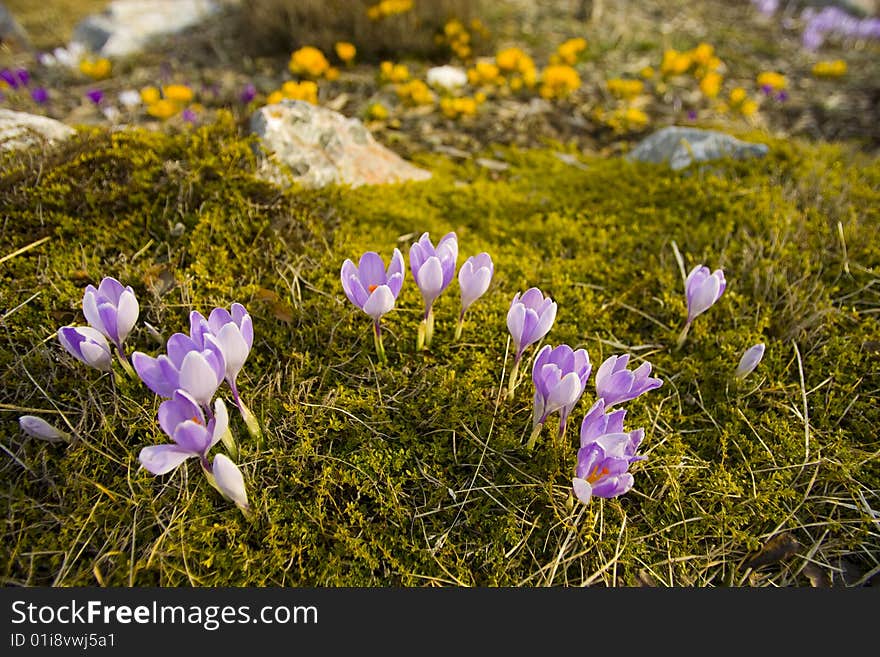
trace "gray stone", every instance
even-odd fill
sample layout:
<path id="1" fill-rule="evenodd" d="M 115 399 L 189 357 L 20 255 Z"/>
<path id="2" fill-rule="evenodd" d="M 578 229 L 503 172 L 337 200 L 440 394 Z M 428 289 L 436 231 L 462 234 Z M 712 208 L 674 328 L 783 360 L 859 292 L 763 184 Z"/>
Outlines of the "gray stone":
<path id="1" fill-rule="evenodd" d="M 3 109 L 0 109 L 0 150 L 10 150 L 26 148 L 37 145 L 62 141 L 75 134 L 74 130 L 68 126 L 56 120 L 43 116 Z"/>
<path id="2" fill-rule="evenodd" d="M 656 163 L 666 162 L 674 170 L 682 169 L 694 162 L 703 162 L 725 158 L 743 159 L 751 157 L 763 157 L 769 150 L 767 145 L 742 141 L 721 132 L 695 128 L 671 126 L 662 129 L 643 139 L 626 157 L 631 160 Z"/>
<path id="3" fill-rule="evenodd" d="M 9 10 L 5 7 L 3 3 L 0 3 L 0 45 L 16 44 L 20 47 L 25 49 L 30 46 L 30 42 L 27 33 L 16 20 Z"/>
<path id="4" fill-rule="evenodd" d="M 102 56 L 117 57 L 136 53 L 145 49 L 153 38 L 164 35 L 177 33 L 199 22 L 220 10 L 220 4 L 215 0 L 113 0 L 102 13 L 87 16 L 74 28 L 73 41 L 80 42 L 89 50 Z"/>
<path id="5" fill-rule="evenodd" d="M 416 167 L 377 142 L 359 120 L 347 117 L 337 112 L 302 101 L 285 100 L 278 104 L 262 107 L 253 114 L 250 121 L 251 131 L 260 138 L 263 157 L 260 173 L 264 178 L 283 185 L 287 181 L 281 169 L 286 167 L 298 183 L 308 187 L 322 187 L 329 184 L 347 184 L 353 186 L 401 182 L 411 180 L 424 180 L 431 177 L 430 172 Z"/>

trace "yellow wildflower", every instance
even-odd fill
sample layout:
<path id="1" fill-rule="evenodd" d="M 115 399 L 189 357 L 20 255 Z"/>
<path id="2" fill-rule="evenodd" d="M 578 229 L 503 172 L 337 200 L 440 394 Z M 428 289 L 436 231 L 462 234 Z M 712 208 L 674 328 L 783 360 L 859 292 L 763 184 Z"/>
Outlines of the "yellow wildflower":
<path id="1" fill-rule="evenodd" d="M 736 87 L 730 91 L 729 98 L 730 103 L 735 106 L 741 104 L 747 97 L 747 93 L 745 89 L 741 87 Z"/>
<path id="2" fill-rule="evenodd" d="M 768 88 L 773 91 L 778 91 L 787 88 L 787 81 L 786 77 L 776 72 L 768 71 L 760 73 L 757 77 L 757 85 L 762 88 Z"/>
<path id="3" fill-rule="evenodd" d="M 671 76 L 684 74 L 688 71 L 692 64 L 692 59 L 690 53 L 683 53 L 673 49 L 669 49 L 664 52 L 661 64 L 661 73 L 665 76 Z"/>
<path id="4" fill-rule="evenodd" d="M 313 81 L 307 80 L 299 82 L 288 81 L 283 84 L 281 88 L 281 92 L 284 98 L 303 101 L 313 104 L 318 104 L 318 85 Z"/>
<path id="5" fill-rule="evenodd" d="M 383 81 L 395 83 L 405 82 L 409 79 L 410 75 L 408 68 L 402 64 L 394 64 L 389 61 L 383 61 L 380 65 L 380 77 Z"/>
<path id="6" fill-rule="evenodd" d="M 476 98 L 466 97 L 446 97 L 440 100 L 440 108 L 442 113 L 449 118 L 458 118 L 462 116 L 473 116 L 477 114 L 478 102 Z"/>
<path id="7" fill-rule="evenodd" d="M 338 68 L 334 67 L 329 67 L 325 72 L 324 76 L 326 80 L 331 81 L 337 80 L 340 76 L 340 72 Z"/>
<path id="8" fill-rule="evenodd" d="M 178 113 L 182 108 L 175 102 L 168 99 L 159 99 L 154 102 L 148 104 L 146 110 L 149 115 L 164 120 L 170 118 Z"/>
<path id="9" fill-rule="evenodd" d="M 576 63 L 580 55 L 587 47 L 587 43 L 585 39 L 581 38 L 572 38 L 561 44 L 557 49 L 555 58 L 558 63 L 562 63 L 572 65 Z"/>
<path id="10" fill-rule="evenodd" d="M 268 105 L 276 104 L 280 103 L 285 97 L 283 91 L 277 90 L 269 94 L 266 101 Z"/>
<path id="11" fill-rule="evenodd" d="M 650 79 L 654 77 L 655 73 L 654 68 L 650 66 L 646 66 L 641 69 L 639 74 L 642 78 L 646 79 Z"/>
<path id="12" fill-rule="evenodd" d="M 346 64 L 351 64 L 356 54 L 356 48 L 352 43 L 346 42 L 337 42 L 334 47 L 337 57 Z"/>
<path id="13" fill-rule="evenodd" d="M 542 97 L 547 99 L 556 98 L 564 98 L 581 86 L 581 80 L 576 70 L 570 66 L 566 65 L 549 65 L 543 71 L 541 77 L 541 85 L 539 92 Z"/>
<path id="14" fill-rule="evenodd" d="M 326 72 L 330 65 L 323 53 L 317 48 L 310 46 L 305 46 L 292 53 L 288 66 L 291 73 L 308 77 L 317 78 L 321 76 Z"/>
<path id="15" fill-rule="evenodd" d="M 79 62 L 79 70 L 84 74 L 94 79 L 104 79 L 110 75 L 112 66 L 111 62 L 105 58 L 101 58 L 94 60 L 86 58 Z"/>
<path id="16" fill-rule="evenodd" d="M 388 109 L 382 104 L 377 102 L 370 105 L 367 111 L 367 117 L 374 120 L 384 120 L 388 118 L 389 114 Z"/>
<path id="17" fill-rule="evenodd" d="M 831 78 L 844 76 L 847 72 L 847 64 L 844 60 L 839 59 L 831 61 L 821 61 L 816 63 L 812 68 L 812 72 L 814 76 L 819 77 Z"/>
<path id="18" fill-rule="evenodd" d="M 395 91 L 400 99 L 410 105 L 424 105 L 433 104 L 435 97 L 433 93 L 424 81 L 418 79 L 414 79 L 406 83 L 400 84 L 395 87 Z"/>
<path id="19" fill-rule="evenodd" d="M 631 100 L 642 94 L 644 87 L 644 83 L 640 80 L 615 78 L 606 81 L 606 86 L 611 93 L 619 98 L 626 100 Z"/>
<path id="20" fill-rule="evenodd" d="M 497 65 L 491 61 L 485 60 L 481 60 L 476 62 L 475 66 L 467 71 L 468 79 L 469 83 L 473 86 L 491 85 L 499 83 L 500 71 Z"/>
<path id="21" fill-rule="evenodd" d="M 413 0 L 382 0 L 376 4 L 369 6 L 366 11 L 368 17 L 372 20 L 376 20 L 397 14 L 405 13 L 411 10 L 413 6 Z"/>
<path id="22" fill-rule="evenodd" d="M 713 58 L 714 53 L 714 49 L 712 45 L 705 43 L 701 43 L 691 51 L 691 57 L 698 65 L 707 66 Z"/>
<path id="23" fill-rule="evenodd" d="M 192 100 L 194 96 L 193 92 L 187 85 L 173 84 L 162 87 L 163 95 L 168 100 L 181 103 L 186 103 Z"/>
<path id="24" fill-rule="evenodd" d="M 719 73 L 713 72 L 708 73 L 701 79 L 699 84 L 702 94 L 708 98 L 716 98 L 720 92 L 723 79 Z"/>
<path id="25" fill-rule="evenodd" d="M 161 96 L 159 89 L 153 86 L 148 86 L 141 89 L 140 93 L 142 101 L 145 105 L 149 105 L 159 100 Z"/>

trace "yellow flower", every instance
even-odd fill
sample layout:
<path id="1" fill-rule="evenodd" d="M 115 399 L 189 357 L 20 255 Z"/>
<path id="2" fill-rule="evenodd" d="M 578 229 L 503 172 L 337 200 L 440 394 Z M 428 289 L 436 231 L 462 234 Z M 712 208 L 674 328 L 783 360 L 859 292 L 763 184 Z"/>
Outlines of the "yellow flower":
<path id="1" fill-rule="evenodd" d="M 761 72 L 757 77 L 757 85 L 762 88 L 768 87 L 773 91 L 778 91 L 787 88 L 787 79 L 782 75 L 778 73 L 769 71 Z"/>
<path id="2" fill-rule="evenodd" d="M 406 82 L 410 76 L 408 68 L 402 64 L 394 64 L 389 61 L 383 61 L 380 65 L 380 76 L 383 81 L 397 83 Z"/>
<path id="3" fill-rule="evenodd" d="M 575 64 L 579 56 L 587 47 L 587 43 L 585 39 L 581 38 L 573 38 L 566 41 L 559 46 L 556 52 L 558 62 L 571 65 Z"/>
<path id="4" fill-rule="evenodd" d="M 473 116 L 477 114 L 478 102 L 476 98 L 464 97 L 460 97 L 454 98 L 450 97 L 446 97 L 440 100 L 441 111 L 446 117 L 455 119 L 464 116 Z"/>
<path id="5" fill-rule="evenodd" d="M 96 60 L 84 59 L 79 63 L 79 70 L 86 75 L 94 79 L 104 79 L 110 75 L 112 66 L 111 62 L 105 58 L 100 58 Z"/>
<path id="6" fill-rule="evenodd" d="M 626 100 L 631 100 L 643 93 L 644 85 L 641 80 L 615 78 L 606 81 L 607 88 L 610 92 L 619 98 Z"/>
<path id="7" fill-rule="evenodd" d="M 300 75 L 314 78 L 318 78 L 326 72 L 330 65 L 323 53 L 317 48 L 310 46 L 305 46 L 292 53 L 288 66 L 290 71 L 295 75 Z"/>
<path id="8" fill-rule="evenodd" d="M 148 104 L 146 110 L 149 115 L 164 120 L 170 118 L 178 113 L 181 108 L 177 103 L 168 99 L 159 99 L 154 102 Z"/>
<path id="9" fill-rule="evenodd" d="M 283 91 L 277 90 L 269 94 L 267 98 L 266 103 L 270 105 L 280 103 L 285 97 Z"/>
<path id="10" fill-rule="evenodd" d="M 435 98 L 434 94 L 427 85 L 426 83 L 419 79 L 415 79 L 406 83 L 398 84 L 395 89 L 398 96 L 401 100 L 411 105 L 424 105 L 433 104 Z"/>
<path id="11" fill-rule="evenodd" d="M 758 108 L 758 104 L 753 100 L 749 99 L 742 103 L 739 109 L 740 113 L 747 117 L 751 116 L 757 112 Z"/>
<path id="12" fill-rule="evenodd" d="M 356 54 L 356 48 L 352 43 L 346 42 L 337 42 L 334 47 L 337 57 L 346 64 L 349 64 L 353 61 Z"/>
<path id="13" fill-rule="evenodd" d="M 564 98 L 580 87 L 581 83 L 580 77 L 575 69 L 567 65 L 550 65 L 545 68 L 541 76 L 541 85 L 539 92 L 542 97 L 547 99 L 556 98 Z"/>
<path id="14" fill-rule="evenodd" d="M 694 62 L 695 62 L 699 65 L 705 66 L 709 64 L 713 57 L 714 53 L 714 49 L 712 45 L 705 43 L 701 43 L 691 51 L 691 56 Z"/>
<path id="15" fill-rule="evenodd" d="M 738 105 L 742 103 L 747 97 L 747 93 L 745 89 L 741 87 L 736 87 L 730 91 L 729 98 L 731 105 Z"/>
<path id="16" fill-rule="evenodd" d="M 645 66 L 647 67 L 642 68 L 639 74 L 642 78 L 646 79 L 650 79 L 654 77 L 655 73 L 654 67 L 649 66 Z"/>
<path id="17" fill-rule="evenodd" d="M 594 112 L 594 117 L 599 121 L 611 128 L 615 133 L 620 134 L 644 128 L 649 122 L 649 118 L 646 113 L 639 109 L 631 107 L 620 107 L 609 114 L 604 111 L 599 109 Z"/>
<path id="18" fill-rule="evenodd" d="M 673 49 L 669 49 L 664 52 L 661 64 L 661 73 L 665 76 L 671 76 L 684 74 L 688 71 L 692 64 L 692 59 L 690 53 L 683 53 Z"/>
<path id="19" fill-rule="evenodd" d="M 731 109 L 747 117 L 754 115 L 758 109 L 758 103 L 752 99 L 749 98 L 745 89 L 738 87 L 731 90 L 729 97 L 729 103 Z"/>
<path id="20" fill-rule="evenodd" d="M 812 71 L 813 75 L 817 77 L 835 78 L 844 76 L 847 72 L 847 64 L 844 60 L 839 59 L 831 61 L 822 61 L 818 62 L 813 66 Z"/>
<path id="21" fill-rule="evenodd" d="M 475 66 L 467 71 L 468 79 L 469 83 L 473 86 L 491 85 L 499 82 L 500 71 L 497 65 L 490 61 L 486 60 L 476 62 Z"/>
<path id="22" fill-rule="evenodd" d="M 159 100 L 161 96 L 159 91 L 156 87 L 152 86 L 148 86 L 141 89 L 140 93 L 142 101 L 145 105 L 149 105 Z"/>
<path id="23" fill-rule="evenodd" d="M 308 80 L 300 82 L 288 81 L 283 84 L 281 88 L 281 92 L 284 98 L 303 101 L 313 104 L 318 104 L 318 85 L 313 81 Z"/>
<path id="24" fill-rule="evenodd" d="M 376 120 L 384 120 L 388 118 L 389 114 L 388 110 L 383 104 L 376 102 L 378 103 L 374 103 L 368 108 L 367 113 L 368 118 Z"/>
<path id="25" fill-rule="evenodd" d="M 404 13 L 411 10 L 413 6 L 413 0 L 381 0 L 380 2 L 367 8 L 367 16 L 372 20 L 378 20 L 392 15 Z"/>
<path id="26" fill-rule="evenodd" d="M 326 80 L 331 81 L 337 80 L 340 76 L 340 72 L 338 68 L 334 67 L 329 67 L 325 72 L 324 76 Z"/>
<path id="27" fill-rule="evenodd" d="M 500 51 L 496 54 L 495 61 L 500 70 L 507 72 L 516 72 L 524 75 L 528 71 L 534 71 L 535 67 L 534 60 L 522 50 L 516 47 L 512 47 Z"/>
<path id="28" fill-rule="evenodd" d="M 701 79 L 699 84 L 702 94 L 708 98 L 716 98 L 720 92 L 723 79 L 719 73 L 711 72 Z"/>
<path id="29" fill-rule="evenodd" d="M 192 100 L 194 96 L 193 92 L 187 85 L 174 84 L 172 85 L 164 86 L 162 91 L 165 98 L 171 101 L 182 103 L 186 103 Z"/>

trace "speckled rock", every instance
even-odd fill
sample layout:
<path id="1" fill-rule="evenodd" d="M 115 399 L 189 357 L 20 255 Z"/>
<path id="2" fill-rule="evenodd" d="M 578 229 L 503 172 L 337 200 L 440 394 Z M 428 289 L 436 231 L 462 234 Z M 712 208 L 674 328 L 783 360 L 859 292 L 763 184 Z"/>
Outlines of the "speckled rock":
<path id="1" fill-rule="evenodd" d="M 423 180 L 431 177 L 430 172 L 413 165 L 377 142 L 359 120 L 347 117 L 337 112 L 302 101 L 285 100 L 278 104 L 262 107 L 251 116 L 251 131 L 260 137 L 264 157 L 260 173 L 266 178 L 283 185 L 287 177 L 281 173 L 280 164 L 288 168 L 295 181 L 307 187 L 320 187 L 330 184 L 347 184 L 353 186 Z"/>
<path id="2" fill-rule="evenodd" d="M 43 116 L 3 109 L 0 109 L 0 150 L 9 150 L 25 148 L 47 142 L 52 143 L 65 140 L 76 132 L 67 125 L 53 119 Z"/>
<path id="3" fill-rule="evenodd" d="M 670 126 L 662 129 L 645 138 L 626 157 L 631 160 L 656 163 L 668 163 L 673 170 L 685 168 L 694 162 L 704 162 L 726 158 L 743 159 L 751 157 L 762 157 L 768 153 L 768 145 L 742 141 L 722 132 L 694 128 Z"/>

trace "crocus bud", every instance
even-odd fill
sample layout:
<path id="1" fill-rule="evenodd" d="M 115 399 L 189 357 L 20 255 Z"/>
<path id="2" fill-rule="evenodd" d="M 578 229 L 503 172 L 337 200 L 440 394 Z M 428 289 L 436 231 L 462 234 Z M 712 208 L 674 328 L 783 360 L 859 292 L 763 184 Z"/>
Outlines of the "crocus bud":
<path id="1" fill-rule="evenodd" d="M 727 286 L 722 269 L 718 269 L 711 273 L 707 266 L 698 265 L 691 270 L 686 280 L 685 285 L 688 314 L 687 323 L 689 324 L 699 315 L 706 311 L 720 298 Z"/>
<path id="2" fill-rule="evenodd" d="M 52 443 L 64 442 L 70 439 L 69 434 L 59 430 L 41 418 L 31 415 L 24 415 L 19 418 L 19 423 L 22 430 L 28 435 Z"/>
<path id="3" fill-rule="evenodd" d="M 757 366 L 763 358 L 765 347 L 764 343 L 758 343 L 745 351 L 740 360 L 735 372 L 735 377 L 739 379 L 743 379 L 751 373 Z"/>
<path id="4" fill-rule="evenodd" d="M 645 362 L 633 371 L 626 370 L 630 355 L 626 354 L 621 356 L 612 356 L 605 360 L 597 371 L 595 379 L 597 396 L 603 399 L 606 407 L 631 400 L 650 390 L 660 387 L 662 383 L 662 379 L 650 377 L 652 366 L 649 362 Z"/>
<path id="5" fill-rule="evenodd" d="M 461 293 L 461 315 L 463 316 L 469 306 L 486 292 L 490 284 L 494 271 L 493 261 L 488 253 L 483 252 L 477 255 L 469 257 L 462 265 L 459 271 L 458 277 Z"/>
<path id="6" fill-rule="evenodd" d="M 109 344 L 103 334 L 90 327 L 77 327 L 69 326 L 59 329 L 58 334 L 59 341 L 66 350 L 77 359 L 89 366 L 104 371 L 110 371 L 112 360 Z"/>
<path id="7" fill-rule="evenodd" d="M 248 498 L 243 476 L 236 464 L 224 454 L 219 453 L 213 458 L 212 474 L 218 488 L 222 494 L 237 505 L 246 515 L 249 511 Z"/>
<path id="8" fill-rule="evenodd" d="M 410 266 L 415 281 L 423 297 L 425 304 L 425 315 L 427 316 L 434 301 L 451 282 L 454 276 L 458 254 L 458 245 L 456 233 L 451 232 L 442 237 L 436 248 L 432 244 L 427 231 L 410 247 Z"/>
<path id="9" fill-rule="evenodd" d="M 557 304 L 549 296 L 545 297 L 539 288 L 533 287 L 520 296 L 518 292 L 513 299 L 507 315 L 507 326 L 512 337 L 515 349 L 515 362 L 521 359 L 523 351 L 532 344 L 539 341 L 548 333 L 554 322 L 557 310 Z"/>
<path id="10" fill-rule="evenodd" d="M 90 326 L 101 333 L 109 340 L 114 343 L 121 353 L 123 343 L 133 328 L 138 318 L 139 312 L 139 305 L 131 287 L 123 287 L 121 283 L 112 277 L 104 277 L 97 289 L 91 285 L 87 285 L 83 298 L 83 312 Z"/>

